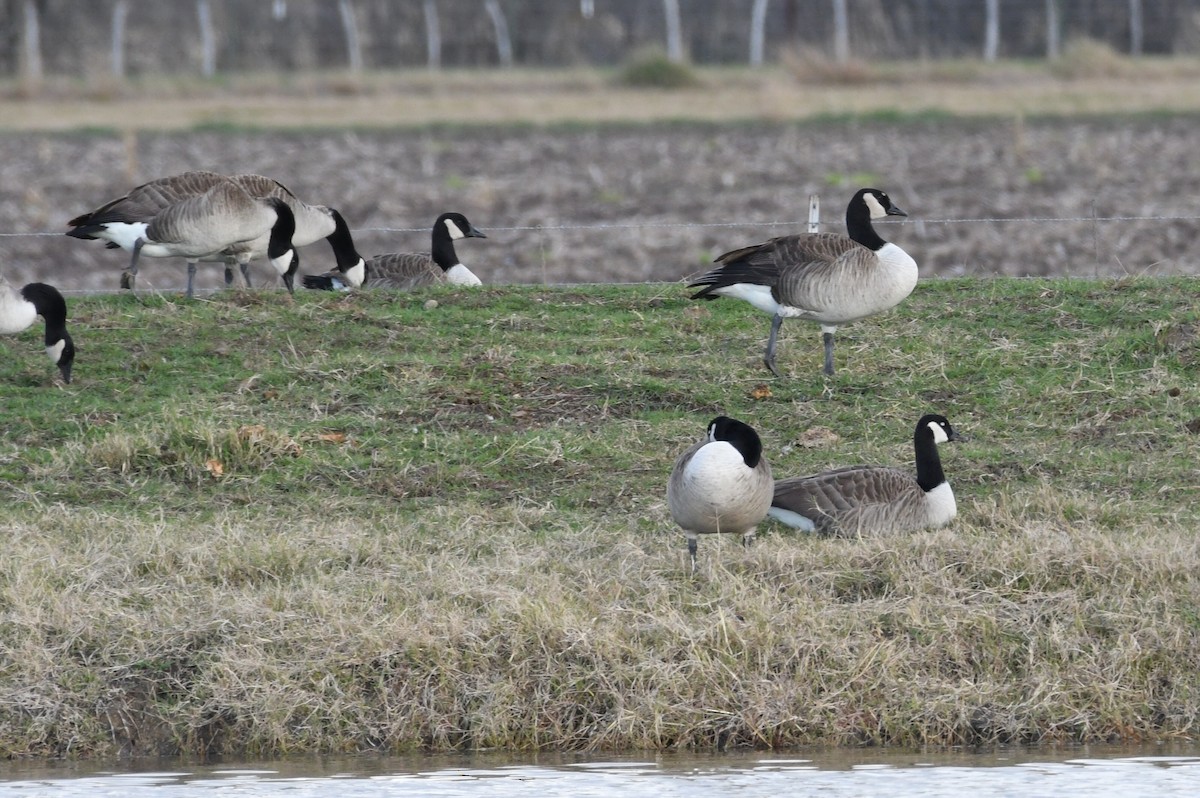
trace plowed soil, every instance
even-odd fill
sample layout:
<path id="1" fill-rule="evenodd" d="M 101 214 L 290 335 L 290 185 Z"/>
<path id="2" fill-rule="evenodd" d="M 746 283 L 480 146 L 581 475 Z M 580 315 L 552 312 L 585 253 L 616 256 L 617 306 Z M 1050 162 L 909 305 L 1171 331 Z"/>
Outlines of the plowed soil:
<path id="1" fill-rule="evenodd" d="M 698 273 L 724 250 L 805 229 L 810 193 L 821 196 L 823 230 L 843 230 L 844 203 L 861 184 L 885 188 L 910 217 L 879 229 L 915 256 L 924 276 L 969 274 L 1086 276 L 1195 273 L 1200 269 L 1200 198 L 1193 184 L 1200 165 L 1194 117 L 1175 116 L 1034 121 L 954 121 L 649 124 L 319 132 L 39 133 L 7 133 L 0 140 L 0 267 L 12 283 L 40 279 L 70 290 L 114 290 L 128 254 L 62 236 L 66 221 L 148 179 L 192 169 L 262 173 L 281 180 L 307 201 L 339 207 L 350 223 L 362 254 L 427 250 L 432 221 L 442 210 L 462 210 L 489 238 L 461 243 L 458 255 L 488 283 L 675 281 Z M 181 261 L 144 261 L 139 287 L 181 289 L 185 276 Z M 303 250 L 302 272 L 322 271 L 334 265 L 330 249 L 320 242 Z M 196 281 L 201 288 L 221 285 L 222 267 L 204 263 Z M 259 284 L 278 284 L 261 263 L 255 272 Z"/>

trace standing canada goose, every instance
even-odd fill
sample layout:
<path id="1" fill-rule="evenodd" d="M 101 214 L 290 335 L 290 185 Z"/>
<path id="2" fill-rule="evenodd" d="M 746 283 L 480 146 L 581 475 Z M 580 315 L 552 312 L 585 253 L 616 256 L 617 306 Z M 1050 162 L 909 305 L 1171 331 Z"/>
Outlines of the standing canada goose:
<path id="1" fill-rule="evenodd" d="M 286 201 L 295 216 L 294 247 L 299 248 L 323 238 L 328 239 L 339 263 L 354 263 L 350 256 L 357 257 L 348 230 L 341 236 L 335 237 L 338 215 L 336 210 L 325 206 L 305 203 L 279 181 L 257 174 L 240 174 L 229 177 L 210 171 L 190 171 L 148 182 L 90 212 L 78 216 L 68 222 L 71 229 L 65 234 L 76 238 L 105 240 L 110 248 L 119 247 L 131 251 L 146 227 L 158 213 L 179 201 L 202 194 L 223 181 L 232 180 L 254 197 L 261 198 L 274 196 Z M 239 265 L 246 283 L 250 286 L 249 265 L 251 261 L 264 255 L 269 245 L 269 235 L 265 234 L 252 241 L 242 242 L 223 251 L 204 256 L 200 260 L 226 263 L 225 284 L 233 285 L 232 264 Z M 291 275 L 285 274 L 281 277 L 291 291 Z M 132 280 L 127 277 L 122 282 L 131 288 Z"/>
<path id="2" fill-rule="evenodd" d="M 874 229 L 871 220 L 891 216 L 908 216 L 881 190 L 865 188 L 858 191 L 847 206 L 846 219 L 848 236 L 831 233 L 810 233 L 785 236 L 725 253 L 715 260 L 722 265 L 710 271 L 687 287 L 703 287 L 692 298 L 716 299 L 720 296 L 742 299 L 773 316 L 764 362 L 776 377 L 781 377 L 775 363 L 776 339 L 784 318 L 800 318 L 820 322 L 825 347 L 824 373 L 832 376 L 834 335 L 838 326 L 890 309 L 907 297 L 916 285 L 919 271 L 914 259 L 898 246 L 885 241 Z"/>
<path id="3" fill-rule="evenodd" d="M 45 341 L 46 352 L 58 368 L 64 382 L 70 384 L 75 351 L 73 341 L 66 328 L 67 311 L 65 299 L 55 287 L 42 283 L 31 283 L 24 286 L 18 291 L 0 274 L 0 334 L 15 334 L 29 328 L 40 314 L 45 322 Z"/>
<path id="4" fill-rule="evenodd" d="M 302 281 L 306 288 L 321 290 L 348 290 L 366 285 L 370 287 L 406 291 L 437 283 L 473 286 L 482 284 L 480 279 L 458 260 L 453 241 L 469 237 L 486 238 L 485 234 L 475 228 L 462 213 L 443 213 L 433 224 L 431 254 L 415 253 L 395 253 L 375 256 L 365 263 L 363 271 L 346 271 L 340 268 L 320 275 L 307 275 Z"/>
<path id="5" fill-rule="evenodd" d="M 292 241 L 296 218 L 287 203 L 277 197 L 255 198 L 234 181 L 226 179 L 201 194 L 178 201 L 156 214 L 133 244 L 133 253 L 128 271 L 136 278 L 138 258 L 143 254 L 153 257 L 184 257 L 188 265 L 187 297 L 192 298 L 196 262 L 264 236 L 268 237 L 267 257 L 286 283 L 296 270 L 297 256 Z"/>
<path id="6" fill-rule="evenodd" d="M 916 476 L 894 468 L 877 466 L 856 466 L 836 469 L 811 476 L 776 480 L 769 515 L 787 525 L 807 531 L 839 536 L 884 536 L 946 525 L 957 515 L 955 497 L 942 469 L 937 443 L 965 440 L 942 415 L 926 414 L 917 423 L 914 434 Z"/>
<path id="7" fill-rule="evenodd" d="M 733 533 L 742 534 L 744 545 L 754 538 L 757 525 L 765 518 L 771 504 L 773 482 L 769 463 L 763 455 L 761 441 L 755 430 L 743 422 L 721 415 L 710 423 L 706 436 L 682 453 L 675 462 L 667 487 L 667 501 L 673 520 L 684 530 L 693 572 L 696 564 L 697 534 Z"/>

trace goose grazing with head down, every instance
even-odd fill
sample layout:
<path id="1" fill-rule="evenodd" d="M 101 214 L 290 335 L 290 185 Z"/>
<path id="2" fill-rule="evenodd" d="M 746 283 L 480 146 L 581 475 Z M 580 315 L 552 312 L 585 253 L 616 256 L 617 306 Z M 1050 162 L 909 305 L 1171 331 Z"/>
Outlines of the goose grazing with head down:
<path id="1" fill-rule="evenodd" d="M 910 294 L 917 282 L 918 268 L 914 260 L 900 247 L 884 240 L 875 230 L 871 220 L 891 216 L 908 216 L 882 191 L 866 187 L 855 194 L 846 210 L 847 235 L 828 233 L 810 233 L 785 236 L 725 253 L 715 260 L 719 265 L 688 286 L 702 288 L 692 298 L 715 299 L 722 295 L 743 300 L 773 316 L 763 363 L 780 378 L 775 362 L 776 339 L 784 318 L 799 318 L 820 322 L 825 346 L 824 374 L 832 376 L 834 335 L 837 327 L 895 307 Z"/>
<path id="2" fill-rule="evenodd" d="M 827 535 L 877 537 L 942 526 L 950 522 L 957 513 L 954 494 L 944 475 L 937 447 L 939 443 L 965 440 L 942 415 L 926 414 L 918 421 L 914 434 L 916 476 L 895 468 L 876 466 L 856 466 L 836 469 L 811 476 L 776 480 L 769 516 L 790 526 Z"/>
<path id="3" fill-rule="evenodd" d="M 706 436 L 686 450 L 676 460 L 668 483 L 667 501 L 673 519 L 683 530 L 688 542 L 688 549 L 693 571 L 696 563 L 697 539 L 698 534 L 733 533 L 742 534 L 744 545 L 753 539 L 758 524 L 765 518 L 771 503 L 773 484 L 770 465 L 762 453 L 762 442 L 755 430 L 743 422 L 721 415 L 710 423 Z"/>
<path id="4" fill-rule="evenodd" d="M 201 194 L 178 201 L 156 214 L 133 244 L 133 254 L 127 271 L 136 278 L 138 260 L 142 254 L 154 257 L 183 257 L 188 263 L 187 297 L 193 297 L 196 263 L 207 258 L 211 260 L 224 251 L 266 236 L 268 243 L 266 253 L 272 265 L 285 280 L 295 273 L 298 257 L 292 242 L 296 218 L 287 203 L 277 197 L 255 198 L 233 180 L 225 179 Z"/>
<path id="5" fill-rule="evenodd" d="M 64 382 L 69 384 L 75 355 L 74 343 L 66 328 L 67 311 L 65 299 L 55 287 L 42 283 L 30 283 L 17 290 L 0 274 L 0 334 L 13 334 L 21 332 L 30 327 L 39 315 L 45 320 L 45 335 L 44 340 L 47 353 L 58 368 Z"/>
<path id="6" fill-rule="evenodd" d="M 339 217 L 336 210 L 325 206 L 305 203 L 279 181 L 257 174 L 240 174 L 229 177 L 210 171 L 190 171 L 151 181 L 136 187 L 126 194 L 69 221 L 70 230 L 65 234 L 76 238 L 105 240 L 110 248 L 118 247 L 132 251 L 138 239 L 156 215 L 177 202 L 200 195 L 222 182 L 232 180 L 256 198 L 277 197 L 289 205 L 296 219 L 292 243 L 297 249 L 323 238 L 328 239 L 340 267 L 344 262 L 349 269 L 357 255 L 348 228 L 343 236 L 335 236 Z M 250 282 L 249 262 L 266 254 L 270 241 L 269 232 L 249 241 L 244 241 L 200 258 L 204 262 L 222 262 L 226 264 L 225 285 L 233 285 L 233 264 L 239 265 L 247 286 Z M 294 271 L 280 274 L 286 286 L 291 290 Z M 127 277 L 124 282 L 129 288 L 133 280 Z"/>
<path id="7" fill-rule="evenodd" d="M 482 284 L 480 279 L 459 261 L 453 242 L 468 237 L 487 238 L 462 213 L 451 212 L 440 215 L 432 227 L 432 248 L 430 254 L 416 253 L 395 253 L 376 256 L 365 262 L 361 271 L 339 268 L 320 275 L 306 275 L 302 281 L 306 288 L 321 290 L 349 290 L 363 286 L 403 291 L 409 291 L 427 285 L 439 283 L 473 286 Z"/>

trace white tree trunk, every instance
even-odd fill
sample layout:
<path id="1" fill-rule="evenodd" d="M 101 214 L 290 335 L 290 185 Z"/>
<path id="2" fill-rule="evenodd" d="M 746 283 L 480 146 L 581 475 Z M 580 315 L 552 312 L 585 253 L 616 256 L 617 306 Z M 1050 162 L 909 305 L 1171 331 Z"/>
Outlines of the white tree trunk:
<path id="1" fill-rule="evenodd" d="M 834 36 L 834 53 L 835 61 L 842 64 L 847 63 L 850 57 L 848 12 L 847 0 L 833 0 Z"/>
<path id="2" fill-rule="evenodd" d="M 361 40 L 354 9 L 350 0 L 339 0 L 339 13 L 343 26 L 348 56 L 348 66 L 352 73 L 362 72 L 363 64 Z"/>
<path id="3" fill-rule="evenodd" d="M 681 63 L 684 59 L 682 29 L 679 4 L 678 0 L 663 0 L 666 28 L 666 39 L 668 60 L 674 63 Z"/>
<path id="4" fill-rule="evenodd" d="M 117 0 L 113 8 L 111 23 L 111 70 L 113 75 L 118 78 L 123 78 L 125 74 L 124 44 L 125 40 L 126 24 L 128 13 L 128 0 Z"/>
<path id="5" fill-rule="evenodd" d="M 581 0 L 580 7 L 581 14 L 584 19 L 592 19 L 594 15 L 594 0 Z"/>
<path id="6" fill-rule="evenodd" d="M 983 58 L 988 62 L 994 62 L 998 58 L 1000 17 L 999 8 L 999 0 L 985 0 L 986 10 L 986 19 L 985 38 Z"/>
<path id="7" fill-rule="evenodd" d="M 27 79 L 35 81 L 40 80 L 43 76 L 43 65 L 40 42 L 40 23 L 37 6 L 34 0 L 25 0 L 23 7 L 23 18 L 22 54 L 21 67 L 23 76 Z"/>
<path id="8" fill-rule="evenodd" d="M 1046 56 L 1050 59 L 1055 59 L 1061 54 L 1061 32 L 1059 14 L 1058 0 L 1046 0 Z"/>
<path id="9" fill-rule="evenodd" d="M 495 30 L 498 59 L 501 67 L 511 67 L 513 63 L 513 52 L 511 39 L 505 16 L 498 0 L 485 0 L 485 8 L 491 19 Z"/>
<path id="10" fill-rule="evenodd" d="M 765 46 L 765 25 L 769 0 L 754 0 L 751 17 L 749 62 L 751 66 L 756 67 L 763 65 Z"/>
<path id="11" fill-rule="evenodd" d="M 441 40 L 439 19 L 435 0 L 425 0 L 423 4 L 427 43 L 427 61 L 429 69 L 439 69 L 441 64 Z"/>
<path id="12" fill-rule="evenodd" d="M 1130 54 L 1135 57 L 1142 55 L 1143 41 L 1143 21 L 1141 0 L 1129 0 L 1130 18 Z"/>
<path id="13" fill-rule="evenodd" d="M 201 46 L 201 72 L 204 77 L 209 78 L 214 76 L 216 71 L 216 37 L 210 7 L 208 0 L 197 0 L 197 16 L 200 30 Z"/>

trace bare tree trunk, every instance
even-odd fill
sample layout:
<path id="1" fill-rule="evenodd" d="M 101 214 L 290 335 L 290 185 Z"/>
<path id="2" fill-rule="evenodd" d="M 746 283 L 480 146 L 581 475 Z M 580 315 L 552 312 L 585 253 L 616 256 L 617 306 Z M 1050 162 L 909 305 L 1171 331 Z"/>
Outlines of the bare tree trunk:
<path id="1" fill-rule="evenodd" d="M 441 40 L 437 6 L 435 0 L 424 0 L 424 13 L 428 54 L 427 61 L 429 69 L 439 69 L 441 64 Z"/>
<path id="2" fill-rule="evenodd" d="M 1061 54 L 1061 35 L 1058 0 L 1046 0 L 1046 56 L 1050 59 L 1055 59 Z"/>
<path id="3" fill-rule="evenodd" d="M 998 55 L 999 41 L 999 29 L 1000 19 L 999 0 L 985 0 L 986 10 L 986 19 L 985 38 L 983 58 L 988 62 L 996 61 Z"/>
<path id="4" fill-rule="evenodd" d="M 834 34 L 834 53 L 835 61 L 842 64 L 847 63 L 850 57 L 849 38 L 849 30 L 847 0 L 833 0 Z"/>
<path id="5" fill-rule="evenodd" d="M 584 19 L 592 19 L 594 15 L 594 0 L 581 0 L 580 9 L 582 15 Z"/>
<path id="6" fill-rule="evenodd" d="M 498 0 L 485 0 L 485 8 L 491 19 L 495 30 L 497 47 L 497 52 L 500 65 L 504 67 L 511 67 L 513 63 L 513 52 L 511 39 L 504 14 Z"/>
<path id="7" fill-rule="evenodd" d="M 128 6 L 128 0 L 117 0 L 113 8 L 111 24 L 111 69 L 114 76 L 121 79 L 125 76 L 125 68 L 124 47 Z"/>
<path id="8" fill-rule="evenodd" d="M 679 3 L 678 0 L 663 0 L 666 28 L 667 52 L 668 60 L 675 63 L 681 63 L 683 59 L 683 42 Z"/>
<path id="9" fill-rule="evenodd" d="M 31 81 L 40 81 L 44 74 L 40 40 L 40 23 L 37 6 L 34 0 L 25 0 L 23 7 L 23 28 L 21 70 L 24 78 Z"/>
<path id="10" fill-rule="evenodd" d="M 754 0 L 751 17 L 749 62 L 751 66 L 756 67 L 761 66 L 764 60 L 765 42 L 765 25 L 769 0 Z"/>
<path id="11" fill-rule="evenodd" d="M 216 37 L 210 7 L 208 0 L 197 0 L 196 9 L 200 31 L 202 56 L 201 71 L 204 77 L 209 78 L 215 76 L 216 66 Z"/>
<path id="12" fill-rule="evenodd" d="M 362 72 L 363 64 L 361 40 L 354 10 L 350 0 L 339 0 L 338 8 L 344 31 L 348 56 L 348 66 L 352 73 Z"/>
<path id="13" fill-rule="evenodd" d="M 1142 55 L 1143 43 L 1143 20 L 1141 0 L 1129 0 L 1130 18 L 1130 54 L 1135 57 Z"/>

